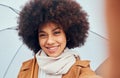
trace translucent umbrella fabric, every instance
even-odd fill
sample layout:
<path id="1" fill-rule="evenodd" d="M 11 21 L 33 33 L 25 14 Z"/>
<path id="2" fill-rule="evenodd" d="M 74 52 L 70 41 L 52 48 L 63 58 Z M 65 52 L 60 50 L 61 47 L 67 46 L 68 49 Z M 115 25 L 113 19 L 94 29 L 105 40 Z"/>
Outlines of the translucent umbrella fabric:
<path id="1" fill-rule="evenodd" d="M 23 61 L 27 60 L 33 57 L 33 53 L 22 43 L 17 34 L 17 31 L 15 30 L 17 25 L 17 18 L 21 9 L 20 7 L 25 4 L 27 0 L 17 0 L 17 2 L 14 0 L 1 0 L 0 3 L 1 4 L 0 7 L 0 78 L 16 78 L 20 68 Z M 90 27 L 89 36 L 86 42 L 85 46 L 81 47 L 79 47 L 75 49 L 74 50 L 80 54 L 82 60 L 87 59 L 91 60 L 91 66 L 94 71 L 107 57 L 107 52 L 106 54 L 107 48 L 106 50 L 107 40 L 103 37 L 106 37 L 106 34 L 104 29 L 105 23 L 103 22 L 104 16 L 101 15 L 103 8 L 101 4 L 103 4 L 103 0 L 97 1 L 99 0 L 93 0 L 94 2 L 95 3 L 91 3 L 91 1 L 81 0 L 77 0 L 83 7 L 84 10 L 88 12 L 90 24 Z M 98 6 L 97 8 L 95 7 Z M 96 14 L 93 13 L 95 12 Z M 99 14 L 98 12 L 99 10 Z M 101 36 L 102 34 L 102 38 Z M 7 6 L 4 6 L 5 5 Z M 90 6 L 92 7 L 89 7 Z"/>

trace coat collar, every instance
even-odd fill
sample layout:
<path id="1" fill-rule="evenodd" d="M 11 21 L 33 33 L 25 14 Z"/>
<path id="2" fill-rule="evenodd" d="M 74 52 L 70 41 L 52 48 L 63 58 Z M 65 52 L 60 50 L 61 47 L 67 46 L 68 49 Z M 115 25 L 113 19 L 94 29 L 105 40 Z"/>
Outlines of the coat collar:
<path id="1" fill-rule="evenodd" d="M 18 78 L 38 78 L 38 69 L 39 69 L 35 56 L 34 57 L 34 58 L 27 61 L 23 63 L 19 73 L 18 76 Z M 26 76 L 26 74 L 27 74 L 27 75 Z"/>
<path id="2" fill-rule="evenodd" d="M 20 76 L 23 75 L 22 78 L 31 78 L 38 78 L 38 71 L 39 67 L 37 63 L 36 57 L 34 55 L 34 58 L 23 63 L 22 68 L 21 66 L 21 70 L 18 76 L 18 78 L 21 78 Z M 79 57 L 76 58 L 76 63 L 71 67 L 68 73 L 63 75 L 62 78 L 79 78 L 80 71 L 81 67 L 87 67 L 89 65 L 89 61 L 80 61 Z M 26 76 L 26 74 L 28 74 L 30 75 L 27 75 L 27 77 Z M 28 72 L 26 73 L 24 72 Z"/>

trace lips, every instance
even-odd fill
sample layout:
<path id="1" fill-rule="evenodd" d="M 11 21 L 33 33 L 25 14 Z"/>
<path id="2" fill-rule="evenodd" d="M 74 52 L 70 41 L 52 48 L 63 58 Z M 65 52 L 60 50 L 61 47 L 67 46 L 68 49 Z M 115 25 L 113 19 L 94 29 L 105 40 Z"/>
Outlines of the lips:
<path id="1" fill-rule="evenodd" d="M 55 46 L 51 47 L 47 47 L 47 51 L 51 54 L 52 53 L 54 53 L 58 50 L 59 46 Z"/>

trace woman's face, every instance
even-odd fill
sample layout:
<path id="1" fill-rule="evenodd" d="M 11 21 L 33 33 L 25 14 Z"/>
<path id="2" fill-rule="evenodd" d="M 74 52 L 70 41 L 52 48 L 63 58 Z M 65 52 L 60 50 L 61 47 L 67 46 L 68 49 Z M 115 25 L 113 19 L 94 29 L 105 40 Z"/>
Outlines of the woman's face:
<path id="1" fill-rule="evenodd" d="M 45 53 L 49 56 L 52 57 L 56 57 L 60 55 L 62 53 L 66 46 L 66 37 L 65 33 L 62 28 L 61 29 L 58 25 L 57 27 L 57 24 L 53 23 L 48 23 L 46 24 L 41 28 L 40 29 L 38 32 L 38 34 L 39 42 L 40 46 Z"/>

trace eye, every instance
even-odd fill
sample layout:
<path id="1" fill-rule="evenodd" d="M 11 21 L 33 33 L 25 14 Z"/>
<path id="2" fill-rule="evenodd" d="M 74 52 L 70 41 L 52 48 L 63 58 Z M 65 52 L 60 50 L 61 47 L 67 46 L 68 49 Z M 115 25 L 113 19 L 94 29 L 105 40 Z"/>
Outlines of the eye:
<path id="1" fill-rule="evenodd" d="M 39 37 L 42 38 L 48 37 L 47 36 L 47 34 L 42 34 L 44 33 L 41 34 L 40 32 Z"/>
<path id="2" fill-rule="evenodd" d="M 60 34 L 60 31 L 56 31 L 56 32 L 53 33 L 55 34 Z"/>
<path id="3" fill-rule="evenodd" d="M 58 35 L 62 32 L 59 30 L 58 31 L 54 31 L 54 35 Z"/>

